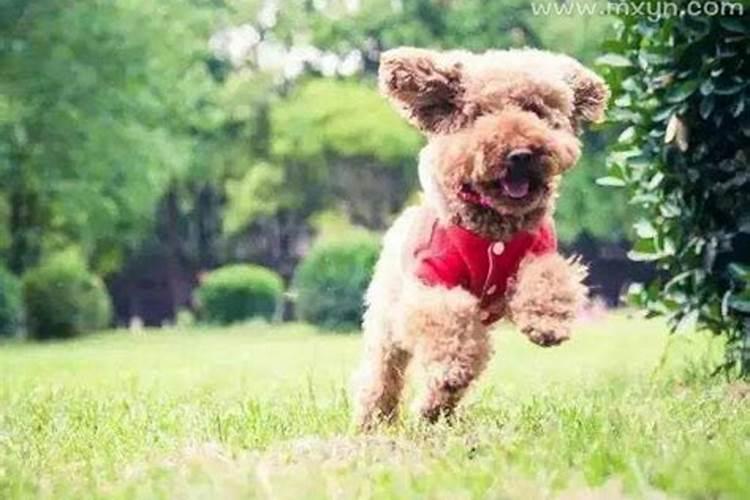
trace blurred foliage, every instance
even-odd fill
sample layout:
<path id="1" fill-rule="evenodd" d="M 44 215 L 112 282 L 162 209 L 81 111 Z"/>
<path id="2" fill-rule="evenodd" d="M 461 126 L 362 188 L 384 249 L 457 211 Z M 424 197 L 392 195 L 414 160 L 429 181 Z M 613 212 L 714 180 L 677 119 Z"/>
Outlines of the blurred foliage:
<path id="1" fill-rule="evenodd" d="M 275 132 L 272 144 L 272 153 L 281 160 L 290 163 L 315 163 L 324 164 L 332 155 L 353 158 L 368 157 L 379 161 L 389 167 L 399 167 L 414 160 L 414 152 L 418 150 L 422 142 L 420 134 L 403 120 L 375 90 L 358 82 L 320 79 L 306 82 L 287 99 L 274 106 L 271 118 L 272 128 Z"/>
<path id="2" fill-rule="evenodd" d="M 358 204 L 345 210 L 355 217 L 360 216 L 359 222 L 379 229 L 394 212 L 400 208 L 414 185 L 413 165 L 422 140 L 420 134 L 406 123 L 373 88 L 354 81 L 314 78 L 297 85 L 292 93 L 271 106 L 269 121 L 272 134 L 268 161 L 262 161 L 250 166 L 241 178 L 227 181 L 228 202 L 223 226 L 229 233 L 237 233 L 261 217 L 273 216 L 282 210 L 298 211 L 306 218 L 333 205 Z"/>
<path id="3" fill-rule="evenodd" d="M 111 306 L 109 297 L 101 280 L 87 269 L 85 261 L 78 251 L 68 250 L 51 256 L 39 266 L 29 270 L 23 277 L 23 297 L 27 319 L 26 324 L 29 337 L 42 340 L 46 339 L 69 338 L 94 330 L 108 326 L 111 318 Z"/>
<path id="4" fill-rule="evenodd" d="M 262 162 L 251 166 L 239 180 L 228 179 L 226 187 L 228 199 L 226 211 L 224 215 L 224 228 L 231 233 L 238 232 L 260 217 L 273 215 L 283 208 L 292 206 L 298 198 L 293 197 L 287 188 L 289 184 L 285 182 L 283 169 L 277 165 Z"/>
<path id="5" fill-rule="evenodd" d="M 170 179 L 186 171 L 191 155 L 190 129 L 201 126 L 200 104 L 213 85 L 205 64 L 207 49 L 205 42 L 210 26 L 208 12 L 187 1 L 167 0 L 156 4 L 142 0 L 107 1 L 6 0 L 2 5 L 0 28 L 0 66 L 3 76 L 0 93 L 0 190 L 10 209 L 1 211 L 10 239 L 4 250 L 11 268 L 18 273 L 44 256 L 73 242 L 107 272 L 118 268 L 123 249 L 136 244 L 149 224 L 156 203 Z"/>
<path id="6" fill-rule="evenodd" d="M 309 42 L 319 47 L 329 47 L 339 53 L 370 48 L 371 63 L 377 63 L 377 51 L 402 45 L 451 48 L 461 47 L 472 50 L 482 50 L 512 46 L 539 45 L 539 38 L 531 26 L 532 15 L 529 1 L 523 0 L 510 0 L 502 2 L 488 2 L 481 0 L 446 1 L 442 0 L 371 0 L 359 3 L 359 9 L 352 9 L 345 0 L 321 2 L 322 10 L 315 9 L 315 3 L 307 0 L 286 0 L 279 2 L 279 11 L 284 13 L 275 29 L 276 34 L 282 39 L 298 38 L 300 32 L 309 34 Z"/>
<path id="7" fill-rule="evenodd" d="M 310 43 L 342 53 L 354 50 L 361 52 L 366 73 L 376 72 L 378 55 L 381 51 L 401 45 L 482 50 L 512 47 L 535 46 L 570 53 L 586 63 L 592 63 L 598 50 L 599 41 L 611 27 L 612 19 L 601 16 L 533 16 L 529 1 L 518 1 L 489 3 L 479 0 L 456 2 L 417 0 L 398 2 L 374 0 L 362 3 L 357 11 L 348 10 L 345 2 L 327 2 L 322 14 L 303 1 L 282 2 L 286 7 L 274 31 L 280 39 L 299 39 L 299 32 L 308 32 Z M 571 243 L 583 232 L 605 241 L 616 241 L 627 237 L 628 206 L 624 196 L 597 189 L 593 181 L 602 174 L 607 133 L 601 130 L 586 135 L 585 155 L 579 165 L 565 178 L 558 213 L 559 235 L 564 242 Z M 344 121 L 356 121 L 359 115 L 371 129 L 377 122 L 369 119 L 366 113 L 342 114 Z M 309 106 L 296 107 L 298 114 L 313 112 Z M 415 144 L 411 154 L 414 159 L 418 148 Z M 322 105 L 323 100 L 316 100 L 316 107 Z M 415 160 L 409 173 L 413 177 Z"/>
<path id="8" fill-rule="evenodd" d="M 611 53 L 600 58 L 616 96 L 612 119 L 624 126 L 615 150 L 609 157 L 609 175 L 599 183 L 624 187 L 632 204 L 637 206 L 642 217 L 634 226 L 637 237 L 631 258 L 655 262 L 663 272 L 664 279 L 633 290 L 633 299 L 655 314 L 669 314 L 675 329 L 691 328 L 696 324 L 728 339 L 726 369 L 750 376 L 750 195 L 750 46 L 750 25 L 744 17 L 694 17 L 655 19 L 624 17 L 616 38 L 606 44 Z"/>
<path id="9" fill-rule="evenodd" d="M 296 294 L 296 313 L 299 319 L 333 330 L 351 330 L 359 328 L 364 306 L 364 294 L 371 278 L 380 250 L 379 239 L 374 235 L 360 231 L 337 232 L 335 237 L 319 240 L 299 265 L 293 281 L 293 288 Z"/>
<path id="10" fill-rule="evenodd" d="M 335 174 L 337 164 L 344 163 L 346 168 L 355 171 L 354 176 L 367 174 L 360 170 L 378 168 L 385 175 L 397 177 L 402 185 L 408 187 L 414 185 L 407 180 L 409 174 L 406 168 L 412 161 L 421 141 L 419 134 L 406 124 L 373 89 L 358 83 L 324 79 L 312 79 L 302 84 L 290 95 L 272 106 L 269 118 L 272 135 L 269 154 L 272 163 L 260 162 L 251 166 L 240 179 L 227 181 L 228 202 L 224 227 L 231 232 L 237 232 L 253 222 L 260 216 L 271 216 L 283 209 L 300 211 L 308 216 L 330 205 L 335 199 L 337 183 L 344 178 Z M 397 203 L 402 203 L 407 193 L 401 188 L 401 196 Z M 372 201 L 376 203 L 382 199 L 374 195 Z"/>
<path id="11" fill-rule="evenodd" d="M 608 190 L 596 186 L 596 181 L 605 172 L 606 154 L 603 146 L 599 146 L 598 142 L 605 142 L 612 134 L 608 132 L 590 134 L 588 146 L 591 152 L 585 151 L 577 166 L 563 176 L 561 189 L 557 204 L 555 217 L 558 237 L 563 243 L 571 244 L 584 234 L 602 242 L 616 242 L 630 237 L 631 232 L 628 227 L 633 218 L 625 193 Z"/>
<path id="12" fill-rule="evenodd" d="M 23 308 L 21 296 L 21 289 L 19 280 L 12 274 L 0 266 L 0 337 L 7 336 L 14 336 L 19 331 L 23 317 Z"/>
<path id="13" fill-rule="evenodd" d="M 609 20 L 596 17 L 533 16 L 529 1 L 369 0 L 365 2 L 290 0 L 267 1 L 211 0 L 118 1 L 2 0 L 0 6 L 0 248 L 2 263 L 17 275 L 70 245 L 80 248 L 90 268 L 111 283 L 121 278 L 125 291 L 138 286 L 138 276 L 127 276 L 129 269 L 148 270 L 147 261 L 164 263 L 164 288 L 172 312 L 189 305 L 186 294 L 175 294 L 180 283 L 191 283 L 197 272 L 234 261 L 250 261 L 272 268 L 289 280 L 315 232 L 318 214 L 338 212 L 347 220 L 375 231 L 385 229 L 416 189 L 416 156 L 423 140 L 376 92 L 374 76 L 381 51 L 400 45 L 482 50 L 530 45 L 568 51 L 590 62 Z M 606 134 L 596 132 L 587 136 L 587 156 L 565 181 L 559 212 L 561 238 L 572 242 L 582 231 L 603 239 L 620 239 L 624 233 L 623 203 L 592 188 L 592 179 L 598 176 Z"/>
<path id="14" fill-rule="evenodd" d="M 196 291 L 196 296 L 201 319 L 210 323 L 229 324 L 257 317 L 271 319 L 279 309 L 283 290 L 283 283 L 281 279 L 275 272 L 259 266 L 235 264 L 216 269 L 204 276 L 200 285 Z"/>
<path id="15" fill-rule="evenodd" d="M 616 19 L 599 14 L 589 15 L 568 15 L 530 16 L 529 23 L 531 29 L 538 34 L 539 46 L 575 56 L 579 60 L 586 65 L 593 65 L 595 61 L 601 54 L 601 42 L 611 34 L 615 20 Z M 605 3 L 601 0 L 571 0 L 567 3 L 592 4 L 597 2 L 600 6 Z"/>

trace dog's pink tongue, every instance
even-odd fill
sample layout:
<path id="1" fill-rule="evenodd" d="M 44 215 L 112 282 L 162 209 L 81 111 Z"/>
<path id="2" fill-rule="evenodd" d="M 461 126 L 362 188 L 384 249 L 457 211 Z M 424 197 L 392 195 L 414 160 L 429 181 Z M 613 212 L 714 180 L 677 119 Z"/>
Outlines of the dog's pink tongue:
<path id="1" fill-rule="evenodd" d="M 515 180 L 507 179 L 502 183 L 505 194 L 510 197 L 515 199 L 519 199 L 524 197 L 528 194 L 529 190 L 529 179 L 519 179 Z"/>

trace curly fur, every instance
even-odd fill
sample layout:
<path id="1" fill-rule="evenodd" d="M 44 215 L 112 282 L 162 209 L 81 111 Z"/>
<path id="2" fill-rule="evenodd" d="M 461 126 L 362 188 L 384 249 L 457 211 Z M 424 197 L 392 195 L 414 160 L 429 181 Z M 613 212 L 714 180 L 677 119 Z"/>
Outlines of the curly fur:
<path id="1" fill-rule="evenodd" d="M 449 416 L 472 381 L 483 371 L 491 354 L 491 347 L 486 325 L 482 325 L 478 299 L 462 289 L 458 288 L 449 290 L 441 287 L 430 287 L 411 281 L 403 299 L 404 333 L 409 339 L 418 358 L 426 368 L 428 389 L 420 410 L 422 415 L 432 422 L 442 415 Z"/>
<path id="2" fill-rule="evenodd" d="M 386 234 L 382 252 L 366 297 L 367 309 L 364 320 L 365 351 L 356 378 L 356 421 L 365 430 L 395 419 L 409 361 L 414 357 L 427 371 L 427 391 L 419 411 L 428 421 L 450 415 L 474 379 L 483 371 L 492 353 L 488 328 L 481 320 L 488 317 L 478 298 L 464 289 L 424 285 L 412 273 L 412 252 L 425 231 L 425 213 L 437 213 L 442 224 L 457 224 L 491 241 L 508 241 L 519 231 L 531 230 L 553 212 L 560 176 L 577 162 L 581 146 L 577 136 L 582 124 L 601 119 L 610 93 L 600 77 L 569 57 L 531 49 L 488 52 L 480 55 L 464 51 L 437 52 L 423 49 L 401 48 L 382 54 L 378 87 L 409 120 L 424 132 L 429 141 L 420 156 L 419 177 L 426 197 L 420 206 L 407 209 Z M 569 338 L 572 322 L 586 295 L 584 266 L 555 254 L 548 254 L 523 260 L 506 295 L 492 306 L 506 315 L 532 341 L 543 346 L 555 345 Z M 521 200 L 498 193 L 497 182 L 510 172 L 509 157 L 520 149 L 533 154 L 533 185 Z M 461 191 L 469 185 L 491 202 L 479 204 L 466 200 Z"/>
<path id="3" fill-rule="evenodd" d="M 582 307 L 586 299 L 587 289 L 582 283 L 587 274 L 586 268 L 574 259 L 567 259 L 554 253 L 523 261 L 511 289 L 508 310 L 509 317 L 530 340 L 542 346 L 556 345 L 570 338 L 570 327 L 577 313 Z"/>

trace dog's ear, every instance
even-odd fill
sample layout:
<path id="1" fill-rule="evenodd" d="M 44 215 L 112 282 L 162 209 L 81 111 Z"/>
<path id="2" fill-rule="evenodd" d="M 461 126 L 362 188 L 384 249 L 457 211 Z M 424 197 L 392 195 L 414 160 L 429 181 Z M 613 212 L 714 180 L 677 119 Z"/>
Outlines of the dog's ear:
<path id="1" fill-rule="evenodd" d="M 455 131 L 467 124 L 471 118 L 466 104 L 463 100 L 465 90 L 461 63 L 449 61 L 442 53 L 423 49 L 411 48 L 400 48 L 387 51 L 381 55 L 379 73 L 379 88 L 414 125 L 428 133 L 447 133 Z"/>
<path id="2" fill-rule="evenodd" d="M 573 91 L 574 97 L 572 119 L 576 128 L 580 128 L 584 122 L 597 123 L 603 121 L 610 94 L 610 90 L 602 78 L 576 61 L 572 60 L 566 72 L 566 81 Z"/>

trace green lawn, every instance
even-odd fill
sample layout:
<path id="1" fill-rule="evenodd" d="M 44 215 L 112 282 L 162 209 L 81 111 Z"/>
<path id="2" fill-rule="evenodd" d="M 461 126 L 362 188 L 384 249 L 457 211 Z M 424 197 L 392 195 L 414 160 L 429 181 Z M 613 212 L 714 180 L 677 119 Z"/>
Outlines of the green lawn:
<path id="1" fill-rule="evenodd" d="M 42 344 L 0 344 L 0 498 L 43 497 L 310 498 L 418 497 L 423 498 L 664 498 L 750 498 L 750 390 L 742 384 L 707 381 L 695 356 L 703 356 L 706 343 L 679 339 L 665 364 L 660 362 L 667 339 L 663 324 L 617 316 L 581 327 L 574 340 L 557 349 L 539 349 L 512 331 L 500 329 L 496 335 L 496 355 L 490 369 L 475 388 L 454 425 L 423 426 L 411 416 L 396 428 L 371 436 L 359 436 L 351 429 L 347 389 L 349 375 L 359 355 L 359 336 L 322 334 L 302 325 L 268 326 L 257 324 L 223 330 L 155 331 L 136 336 L 125 332 L 101 334 L 73 342 Z"/>

